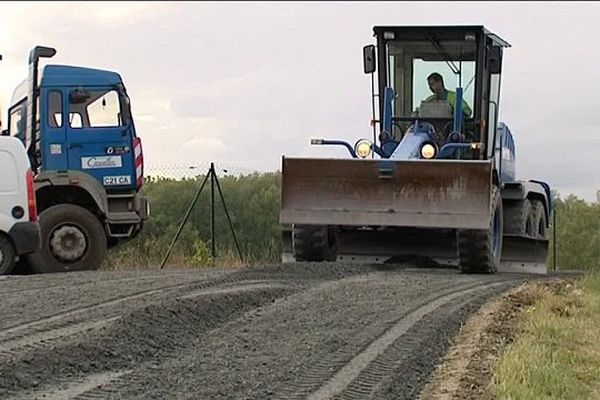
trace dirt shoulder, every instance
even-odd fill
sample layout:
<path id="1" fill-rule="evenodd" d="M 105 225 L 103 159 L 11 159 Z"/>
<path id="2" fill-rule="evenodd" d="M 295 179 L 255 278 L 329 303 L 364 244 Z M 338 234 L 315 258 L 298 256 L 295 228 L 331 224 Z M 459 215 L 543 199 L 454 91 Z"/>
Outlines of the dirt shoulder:
<path id="1" fill-rule="evenodd" d="M 532 304 L 535 299 L 535 282 L 527 282 L 489 301 L 479 310 L 469 318 L 453 341 L 450 349 L 439 365 L 430 382 L 421 393 L 419 399 L 438 400 L 471 399 L 494 399 L 492 381 L 494 368 L 504 349 L 515 340 L 518 333 L 517 329 L 520 318 L 525 309 Z M 552 285 L 561 284 L 557 278 L 545 281 L 545 285 Z"/>

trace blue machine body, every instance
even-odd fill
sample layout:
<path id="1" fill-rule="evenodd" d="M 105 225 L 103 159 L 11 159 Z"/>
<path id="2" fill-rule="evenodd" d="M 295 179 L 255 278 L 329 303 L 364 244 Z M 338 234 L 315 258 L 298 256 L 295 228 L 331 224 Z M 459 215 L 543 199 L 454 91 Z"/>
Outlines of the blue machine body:
<path id="1" fill-rule="evenodd" d="M 435 128 L 431 124 L 415 118 L 412 124 L 406 131 L 400 141 L 394 140 L 391 135 L 393 120 L 392 107 L 394 96 L 394 89 L 386 86 L 384 93 L 380 138 L 380 145 L 372 144 L 372 151 L 381 157 L 380 168 L 383 175 L 391 168 L 387 161 L 398 160 L 421 159 L 420 149 L 426 143 L 435 144 Z M 497 128 L 497 137 L 494 158 L 495 168 L 497 172 L 499 183 L 513 188 L 522 187 L 524 183 L 516 180 L 516 155 L 514 138 L 508 126 L 500 121 Z M 473 144 L 459 140 L 460 136 L 449 135 L 445 143 L 439 148 L 435 159 L 460 159 L 463 152 L 461 150 L 469 149 Z M 456 101 L 454 107 L 453 132 L 462 132 L 462 99 L 462 88 L 458 87 L 456 91 Z M 535 180 L 530 180 L 526 183 L 529 188 L 537 186 L 545 195 L 547 203 L 546 216 L 548 222 L 552 209 L 552 202 L 550 186 L 546 182 Z M 341 145 L 347 148 L 352 158 L 359 158 L 350 143 L 339 140 L 327 140 L 323 139 L 318 143 L 326 145 Z"/>
<path id="2" fill-rule="evenodd" d="M 516 162 L 515 144 L 513 136 L 508 127 L 505 123 L 500 122 L 497 129 L 497 133 L 499 136 L 499 147 L 497 153 L 497 162 L 499 173 L 500 182 L 511 182 L 516 180 L 516 175 L 515 170 L 516 166 Z"/>
<path id="3" fill-rule="evenodd" d="M 42 134 L 40 136 L 41 169 L 46 171 L 53 170 L 80 170 L 92 176 L 106 188 L 132 189 L 136 187 L 135 143 L 136 133 L 130 111 L 129 99 L 126 94 L 120 75 L 114 72 L 88 68 L 57 65 L 49 65 L 44 68 L 40 85 L 40 117 Z M 115 114 L 116 120 L 111 123 L 102 122 L 91 124 L 87 111 L 89 104 L 83 102 L 77 110 L 70 100 L 71 91 L 81 89 L 97 94 L 114 92 L 114 98 L 118 98 L 119 108 Z M 105 101 L 91 97 L 90 102 L 95 102 L 96 107 Z M 77 113 L 79 124 L 73 124 Z"/>

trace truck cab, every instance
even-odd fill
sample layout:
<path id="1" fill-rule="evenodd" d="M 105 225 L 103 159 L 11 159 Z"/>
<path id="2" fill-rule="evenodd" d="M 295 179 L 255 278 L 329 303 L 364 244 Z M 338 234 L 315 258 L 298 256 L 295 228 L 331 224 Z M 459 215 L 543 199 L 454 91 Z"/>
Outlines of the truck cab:
<path id="1" fill-rule="evenodd" d="M 8 113 L 8 134 L 20 139 L 26 147 L 35 177 L 36 195 L 42 231 L 42 250 L 29 258 L 30 267 L 37 272 L 50 272 L 98 268 L 105 257 L 106 248 L 137 235 L 148 215 L 148 202 L 140 193 L 143 183 L 143 158 L 141 140 L 137 135 L 131 111 L 131 103 L 120 75 L 111 71 L 67 65 L 46 65 L 38 79 L 38 65 L 40 57 L 52 57 L 56 51 L 51 48 L 38 46 L 30 52 L 30 75 L 15 89 Z"/>

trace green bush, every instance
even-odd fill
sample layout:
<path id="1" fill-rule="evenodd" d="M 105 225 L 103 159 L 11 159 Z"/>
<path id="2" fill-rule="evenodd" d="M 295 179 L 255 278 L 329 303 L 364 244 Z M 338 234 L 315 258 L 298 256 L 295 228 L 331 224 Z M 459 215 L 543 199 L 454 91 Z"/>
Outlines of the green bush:
<path id="1" fill-rule="evenodd" d="M 548 265 L 554 266 L 553 247 L 553 239 L 556 235 L 556 261 L 557 269 L 564 269 L 593 270 L 600 269 L 600 191 L 598 191 L 596 202 L 588 203 L 572 194 L 563 199 L 556 193 L 554 199 L 556 217 L 555 236 L 553 230 L 549 231 L 550 241 Z"/>
<path id="2" fill-rule="evenodd" d="M 231 221 L 231 229 L 216 183 L 214 192 L 215 208 L 215 221 L 214 236 L 217 260 L 223 257 L 232 262 L 234 257 L 239 257 L 232 232 L 233 228 L 245 263 L 277 262 L 281 256 L 281 245 L 278 219 L 280 204 L 281 175 L 278 171 L 273 173 L 255 173 L 248 175 L 219 177 L 218 181 Z M 204 180 L 205 176 L 197 176 L 196 178 L 176 180 L 157 177 L 148 177 L 142 191 L 149 201 L 151 214 L 138 237 L 120 245 L 110 252 L 108 266 L 115 267 L 120 264 L 135 266 L 159 265 L 178 229 L 186 212 Z M 205 265 L 212 263 L 210 246 L 211 240 L 211 197 L 209 180 L 203 189 L 173 249 L 168 263 L 182 266 Z"/>

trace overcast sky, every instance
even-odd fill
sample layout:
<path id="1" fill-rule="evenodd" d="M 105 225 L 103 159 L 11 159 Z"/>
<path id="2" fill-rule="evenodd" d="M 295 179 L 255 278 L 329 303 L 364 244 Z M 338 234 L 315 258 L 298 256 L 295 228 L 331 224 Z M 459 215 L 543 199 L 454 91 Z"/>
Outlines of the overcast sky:
<path id="1" fill-rule="evenodd" d="M 500 119 L 508 124 L 517 139 L 517 178 L 545 180 L 563 196 L 571 193 L 592 202 L 600 188 L 600 48 L 600 3 L 436 2 L 248 2 L 124 3 L 62 2 L 33 3 L 1 2 L 0 9 L 0 95 L 2 118 L 6 127 L 6 109 L 15 86 L 26 77 L 28 51 L 37 44 L 55 47 L 58 51 L 51 63 L 87 66 L 120 72 L 130 95 L 138 133 L 142 138 L 147 169 L 163 165 L 201 164 L 213 161 L 245 171 L 278 171 L 283 156 L 340 157 L 347 155 L 343 149 L 309 146 L 310 137 L 340 138 L 353 142 L 362 137 L 372 138 L 369 122 L 371 115 L 371 79 L 362 73 L 362 46 L 373 42 L 373 25 L 482 24 L 512 44 L 504 56 Z"/>

